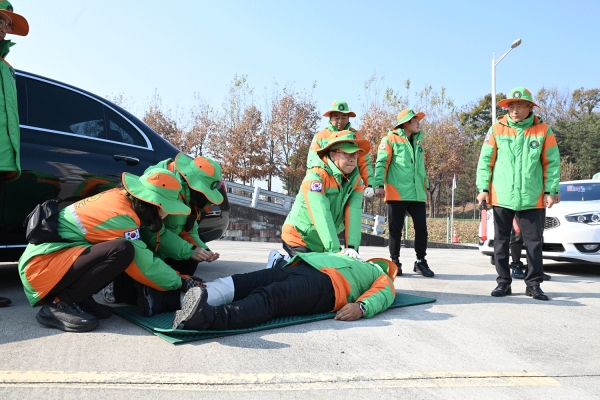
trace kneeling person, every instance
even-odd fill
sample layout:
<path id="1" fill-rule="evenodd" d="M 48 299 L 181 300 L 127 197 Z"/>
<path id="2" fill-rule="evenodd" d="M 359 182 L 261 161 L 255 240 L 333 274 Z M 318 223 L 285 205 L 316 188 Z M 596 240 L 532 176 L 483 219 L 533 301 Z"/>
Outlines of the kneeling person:
<path id="1" fill-rule="evenodd" d="M 172 329 L 201 330 L 222 330 L 246 328 L 266 322 L 275 317 L 306 315 L 337 311 L 335 320 L 352 321 L 362 317 L 369 318 L 387 309 L 393 303 L 395 296 L 395 289 L 393 284 L 397 271 L 395 264 L 383 259 L 374 259 L 367 262 L 347 257 L 341 254 L 323 253 L 306 253 L 297 255 L 283 268 L 272 268 L 220 279 L 217 284 L 221 287 L 192 288 L 185 295 L 181 310 L 176 312 Z M 216 288 L 219 296 L 213 295 Z"/>

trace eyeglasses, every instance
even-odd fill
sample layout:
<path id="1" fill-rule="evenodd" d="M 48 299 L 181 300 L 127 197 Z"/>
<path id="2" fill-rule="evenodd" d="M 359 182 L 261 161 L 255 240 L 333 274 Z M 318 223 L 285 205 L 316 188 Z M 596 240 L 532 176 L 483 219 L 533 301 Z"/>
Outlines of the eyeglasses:
<path id="1" fill-rule="evenodd" d="M 345 158 L 352 159 L 358 158 L 359 154 L 359 152 L 350 153 L 346 153 L 342 151 L 336 151 L 336 153 L 342 154 Z"/>
<path id="2" fill-rule="evenodd" d="M 4 29 L 8 31 L 11 31 L 12 29 L 12 24 L 8 22 L 2 18 L 0 18 L 0 29 Z"/>
<path id="3" fill-rule="evenodd" d="M 510 103 L 509 102 L 508 107 L 509 110 L 513 110 L 517 109 L 517 110 L 521 109 L 525 109 L 530 107 L 530 104 L 528 103 Z"/>

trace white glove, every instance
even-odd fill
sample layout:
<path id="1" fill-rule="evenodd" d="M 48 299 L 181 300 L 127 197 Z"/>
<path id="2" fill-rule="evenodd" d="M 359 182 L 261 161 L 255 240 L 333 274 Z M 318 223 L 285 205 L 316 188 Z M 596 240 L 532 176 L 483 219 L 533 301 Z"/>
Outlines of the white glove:
<path id="1" fill-rule="evenodd" d="M 373 197 L 374 195 L 374 191 L 372 187 L 366 187 L 363 192 L 364 197 L 369 198 Z"/>
<path id="2" fill-rule="evenodd" d="M 361 259 L 361 258 L 358 252 L 355 250 L 351 248 L 342 248 L 341 253 L 352 258 L 357 259 Z"/>

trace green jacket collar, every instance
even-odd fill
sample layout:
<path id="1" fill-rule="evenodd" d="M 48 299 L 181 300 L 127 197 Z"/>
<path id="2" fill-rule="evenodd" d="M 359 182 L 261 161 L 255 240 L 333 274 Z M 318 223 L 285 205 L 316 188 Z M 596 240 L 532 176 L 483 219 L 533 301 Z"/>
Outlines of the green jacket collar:
<path id="1" fill-rule="evenodd" d="M 10 46 L 11 47 L 16 44 L 10 40 L 4 40 L 0 41 L 0 57 L 5 58 L 8 54 L 10 50 Z"/>
<path id="2" fill-rule="evenodd" d="M 395 130 L 391 130 L 390 132 L 402 137 L 408 140 L 408 136 L 406 133 L 403 128 L 399 128 Z M 424 135 L 424 131 L 420 131 L 412 135 L 414 138 L 414 142 L 416 143 L 421 141 Z"/>
<path id="3" fill-rule="evenodd" d="M 333 132 L 338 132 L 339 130 L 330 122 L 328 122 L 328 124 L 327 129 Z M 350 121 L 343 130 L 350 130 L 350 125 L 351 127 Z"/>
<path id="4" fill-rule="evenodd" d="M 511 117 L 507 113 L 507 118 L 508 126 L 515 129 L 526 129 L 534 125 L 534 114 L 532 111 L 529 116 L 523 120 L 519 122 L 514 122 Z"/>

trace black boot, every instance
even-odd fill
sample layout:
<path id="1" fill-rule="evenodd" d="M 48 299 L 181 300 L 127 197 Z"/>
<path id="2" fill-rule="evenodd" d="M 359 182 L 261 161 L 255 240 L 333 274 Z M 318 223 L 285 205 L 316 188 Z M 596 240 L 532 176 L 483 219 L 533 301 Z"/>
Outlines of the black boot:
<path id="1" fill-rule="evenodd" d="M 397 267 L 397 276 L 401 276 L 402 274 L 402 265 L 399 261 L 398 259 L 392 259 L 392 261 Z"/>
<path id="2" fill-rule="evenodd" d="M 421 261 L 415 261 L 413 270 L 415 273 L 423 275 L 425 277 L 433 277 L 434 273 L 429 267 L 426 260 L 422 259 Z"/>
<path id="3" fill-rule="evenodd" d="M 498 297 L 503 297 L 509 294 L 512 294 L 511 285 L 506 283 L 499 283 L 495 289 L 491 292 L 491 296 Z"/>
<path id="4" fill-rule="evenodd" d="M 0 307 L 5 307 L 11 304 L 13 302 L 9 299 L 4 297 L 0 297 Z"/>
<path id="5" fill-rule="evenodd" d="M 95 329 L 99 323 L 98 319 L 92 315 L 82 310 L 77 304 L 61 302 L 55 303 L 51 301 L 47 301 L 41 308 L 35 318 L 40 324 L 57 328 L 67 332 L 86 332 Z"/>
<path id="6" fill-rule="evenodd" d="M 550 299 L 549 298 L 542 290 L 540 286 L 541 285 L 535 285 L 533 286 L 527 286 L 526 291 L 526 295 L 532 297 L 537 300 L 542 300 L 546 301 Z"/>
<path id="7" fill-rule="evenodd" d="M 172 329 L 199 330 L 207 330 L 213 325 L 215 318 L 214 308 L 207 303 L 208 293 L 204 288 L 195 287 L 187 291 L 182 302 L 181 310 L 177 311 L 174 318 Z"/>
<path id="8" fill-rule="evenodd" d="M 148 317 L 164 312 L 172 311 L 176 311 L 181 308 L 180 299 L 180 290 L 168 291 L 159 291 L 139 283 L 135 281 L 135 285 L 137 292 L 137 310 L 140 315 Z"/>
<path id="9" fill-rule="evenodd" d="M 525 279 L 526 273 L 522 262 L 514 262 L 510 264 L 510 268 L 512 269 L 512 273 L 511 275 L 513 279 Z"/>
<path id="10" fill-rule="evenodd" d="M 97 303 L 93 297 L 87 299 L 78 303 L 79 307 L 84 311 L 90 314 L 99 319 L 105 319 L 110 317 L 113 313 L 112 307 L 105 305 Z"/>

